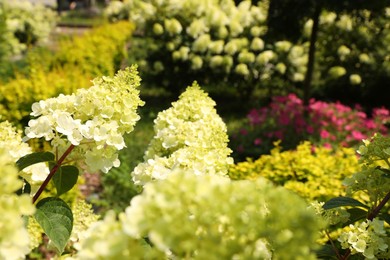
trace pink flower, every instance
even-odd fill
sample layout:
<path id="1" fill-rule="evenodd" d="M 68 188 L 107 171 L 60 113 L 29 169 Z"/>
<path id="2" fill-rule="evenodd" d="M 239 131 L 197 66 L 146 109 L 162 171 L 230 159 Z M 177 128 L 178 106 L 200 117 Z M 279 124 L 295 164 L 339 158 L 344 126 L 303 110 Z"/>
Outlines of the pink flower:
<path id="1" fill-rule="evenodd" d="M 366 138 L 366 135 L 363 134 L 359 131 L 353 130 L 351 133 L 352 137 L 356 140 L 360 140 L 359 141 Z"/>
<path id="2" fill-rule="evenodd" d="M 329 137 L 330 136 L 329 132 L 323 129 L 321 129 L 320 133 L 320 137 L 323 139 L 325 139 Z"/>
<path id="3" fill-rule="evenodd" d="M 325 148 L 331 149 L 332 147 L 333 146 L 329 143 L 324 143 L 323 146 Z"/>
<path id="4" fill-rule="evenodd" d="M 258 138 L 257 137 L 254 141 L 254 144 L 257 146 L 261 144 L 262 143 L 262 139 Z"/>

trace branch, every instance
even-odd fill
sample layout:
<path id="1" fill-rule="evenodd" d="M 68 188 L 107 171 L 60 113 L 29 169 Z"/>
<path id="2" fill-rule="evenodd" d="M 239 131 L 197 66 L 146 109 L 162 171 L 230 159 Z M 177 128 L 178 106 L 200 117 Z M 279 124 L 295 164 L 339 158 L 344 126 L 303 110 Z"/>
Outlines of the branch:
<path id="1" fill-rule="evenodd" d="M 72 143 L 56 163 L 54 167 L 51 170 L 49 174 L 46 178 L 33 198 L 33 204 L 36 202 L 39 197 L 46 187 L 49 182 L 57 171 L 65 159 L 75 147 Z"/>

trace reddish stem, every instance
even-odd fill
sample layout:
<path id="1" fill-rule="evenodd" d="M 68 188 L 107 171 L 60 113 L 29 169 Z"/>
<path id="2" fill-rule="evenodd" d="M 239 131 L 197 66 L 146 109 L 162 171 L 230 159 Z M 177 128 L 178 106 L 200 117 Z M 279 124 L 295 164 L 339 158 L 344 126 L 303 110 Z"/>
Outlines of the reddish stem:
<path id="1" fill-rule="evenodd" d="M 49 182 L 57 171 L 65 159 L 75 147 L 72 143 L 56 163 L 54 167 L 51 170 L 49 174 L 46 178 L 33 198 L 33 203 L 35 203 L 48 184 Z"/>

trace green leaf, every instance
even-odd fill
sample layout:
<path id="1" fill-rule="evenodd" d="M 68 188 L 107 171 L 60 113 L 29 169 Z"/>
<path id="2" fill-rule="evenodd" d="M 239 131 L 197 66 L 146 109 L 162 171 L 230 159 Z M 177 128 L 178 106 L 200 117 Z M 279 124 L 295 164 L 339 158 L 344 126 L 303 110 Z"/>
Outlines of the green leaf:
<path id="1" fill-rule="evenodd" d="M 73 187 L 77 182 L 79 172 L 77 167 L 69 165 L 65 165 L 67 166 L 61 166 L 58 170 L 54 175 L 52 180 L 53 180 L 55 186 L 57 191 L 57 195 L 59 196 L 73 188 Z"/>
<path id="2" fill-rule="evenodd" d="M 339 207 L 346 206 L 356 206 L 366 208 L 368 209 L 369 207 L 356 200 L 352 198 L 346 197 L 336 197 L 338 198 L 333 198 L 326 202 L 323 206 L 324 209 L 326 210 Z"/>
<path id="3" fill-rule="evenodd" d="M 324 244 L 320 249 L 315 251 L 317 258 L 322 259 L 337 259 L 337 256 L 332 246 L 327 244 Z"/>
<path id="4" fill-rule="evenodd" d="M 16 163 L 17 166 L 20 171 L 27 167 L 37 163 L 51 161 L 53 161 L 55 158 L 54 154 L 49 152 L 39 152 L 35 153 L 29 154 L 20 158 Z"/>
<path id="5" fill-rule="evenodd" d="M 344 224 L 343 226 L 346 226 L 350 224 L 354 223 L 359 220 L 367 218 L 368 214 L 368 212 L 367 211 L 360 208 L 349 208 L 351 209 L 347 209 L 347 211 L 350 215 L 350 216 L 349 220 L 345 223 Z"/>
<path id="6" fill-rule="evenodd" d="M 31 186 L 25 179 L 20 176 L 19 175 L 19 180 L 20 178 L 23 182 L 23 186 L 15 193 L 18 195 L 26 194 L 30 194 L 31 190 Z"/>
<path id="7" fill-rule="evenodd" d="M 390 214 L 384 212 L 379 214 L 379 218 L 383 219 L 383 220 L 389 224 L 390 224 Z"/>
<path id="8" fill-rule="evenodd" d="M 65 247 L 70 237 L 73 226 L 73 215 L 71 210 L 69 206 L 62 200 L 58 198 L 49 197 L 43 199 L 38 202 L 36 206 L 37 210 L 34 216 L 35 218 L 58 251 L 60 256 L 63 252 Z"/>
<path id="9" fill-rule="evenodd" d="M 382 176 L 388 178 L 390 178 L 390 170 L 379 166 L 378 166 L 375 168 L 383 172 Z"/>

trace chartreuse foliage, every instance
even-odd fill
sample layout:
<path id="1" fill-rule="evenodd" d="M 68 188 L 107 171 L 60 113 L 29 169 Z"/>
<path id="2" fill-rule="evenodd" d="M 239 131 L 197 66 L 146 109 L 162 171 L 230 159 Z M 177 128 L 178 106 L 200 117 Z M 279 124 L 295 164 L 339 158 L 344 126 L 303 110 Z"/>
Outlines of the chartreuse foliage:
<path id="1" fill-rule="evenodd" d="M 46 53 L 42 59 L 41 54 L 43 53 L 38 51 L 30 53 L 28 57 L 29 66 L 28 77 L 22 73 L 17 73 L 15 79 L 1 85 L 0 92 L 0 114 L 3 118 L 17 125 L 25 126 L 29 118 L 32 103 L 41 100 L 56 96 L 60 94 L 70 94 L 81 88 L 85 88 L 90 86 L 90 80 L 97 76 L 104 75 L 112 75 L 119 69 L 126 54 L 125 50 L 125 46 L 132 33 L 134 27 L 128 21 L 115 24 L 102 26 L 92 30 L 84 35 L 63 40 L 59 43 L 59 47 L 58 51 L 49 55 Z"/>
<path id="2" fill-rule="evenodd" d="M 275 183 L 295 192 L 305 198 L 312 200 L 314 199 L 322 201 L 345 194 L 345 189 L 343 186 L 342 181 L 360 169 L 354 149 L 341 147 L 335 150 L 322 147 L 313 147 L 310 142 L 302 142 L 296 149 L 282 152 L 278 143 L 269 155 L 263 155 L 259 158 L 255 160 L 249 159 L 244 162 L 237 163 L 229 169 L 229 176 L 233 179 L 256 179 L 261 176 L 270 180 Z"/>

